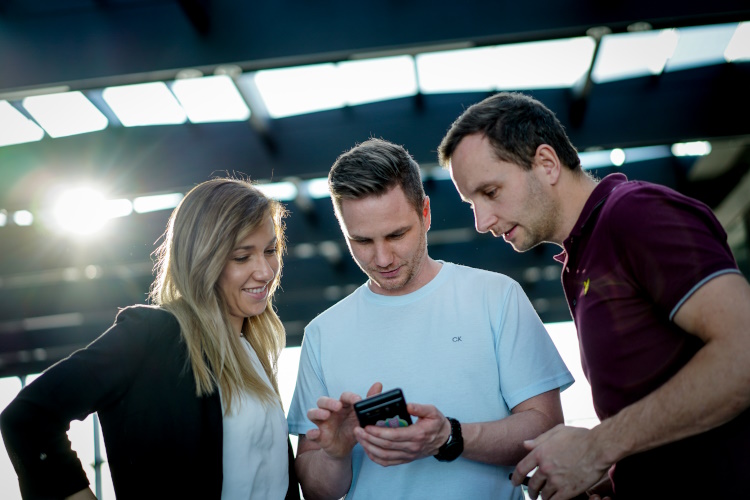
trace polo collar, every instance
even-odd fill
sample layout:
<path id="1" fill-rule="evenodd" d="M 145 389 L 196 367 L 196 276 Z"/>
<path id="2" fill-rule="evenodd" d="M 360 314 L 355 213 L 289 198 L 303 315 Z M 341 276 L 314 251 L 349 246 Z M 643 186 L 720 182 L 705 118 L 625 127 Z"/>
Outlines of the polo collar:
<path id="1" fill-rule="evenodd" d="M 559 254 L 554 256 L 554 259 L 559 262 L 565 263 L 567 255 L 567 250 L 572 244 L 573 239 L 581 234 L 584 227 L 598 209 L 616 188 L 628 181 L 627 177 L 621 173 L 615 173 L 607 176 L 599 182 L 592 192 L 585 204 L 573 229 L 563 243 L 564 250 Z"/>

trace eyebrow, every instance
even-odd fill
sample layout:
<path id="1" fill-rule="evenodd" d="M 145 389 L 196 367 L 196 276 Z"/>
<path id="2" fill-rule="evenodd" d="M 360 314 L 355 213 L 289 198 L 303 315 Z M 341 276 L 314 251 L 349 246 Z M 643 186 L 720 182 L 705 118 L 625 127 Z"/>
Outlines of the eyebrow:
<path id="1" fill-rule="evenodd" d="M 494 183 L 490 182 L 484 182 L 476 187 L 472 192 L 472 194 L 476 194 L 484 192 L 488 187 L 495 187 Z"/>
<path id="2" fill-rule="evenodd" d="M 255 245 L 247 245 L 245 246 L 241 246 L 237 247 L 232 251 L 245 250 L 250 250 L 255 248 Z M 274 236 L 265 247 L 275 246 L 277 242 L 278 238 Z"/>
<path id="3" fill-rule="evenodd" d="M 411 229 L 412 225 L 407 225 L 396 229 L 387 234 L 386 233 L 386 237 L 391 236 L 398 234 L 401 234 Z M 366 240 L 371 240 L 374 238 L 367 236 L 362 236 L 349 233 L 347 237 L 351 240 L 359 241 Z"/>

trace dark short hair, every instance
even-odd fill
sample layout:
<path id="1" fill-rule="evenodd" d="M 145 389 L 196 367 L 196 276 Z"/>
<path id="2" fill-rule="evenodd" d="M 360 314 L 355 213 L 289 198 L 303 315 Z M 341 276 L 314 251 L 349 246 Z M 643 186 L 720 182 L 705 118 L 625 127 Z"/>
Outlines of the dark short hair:
<path id="1" fill-rule="evenodd" d="M 329 172 L 328 183 L 331 196 L 337 214 L 340 214 L 341 199 L 358 199 L 370 196 L 381 196 L 395 186 L 401 186 L 409 203 L 421 214 L 425 196 L 419 166 L 405 148 L 382 139 L 372 138 L 352 148 L 339 156 Z"/>
<path id="2" fill-rule="evenodd" d="M 489 141 L 497 158 L 516 164 L 530 171 L 538 147 L 545 143 L 553 148 L 564 165 L 572 170 L 580 169 L 580 160 L 576 149 L 570 141 L 562 125 L 553 112 L 538 100 L 520 93 L 501 92 L 469 107 L 453 123 L 438 148 L 439 162 L 443 167 L 447 167 L 458 145 L 464 137 L 477 133 L 483 134 Z"/>

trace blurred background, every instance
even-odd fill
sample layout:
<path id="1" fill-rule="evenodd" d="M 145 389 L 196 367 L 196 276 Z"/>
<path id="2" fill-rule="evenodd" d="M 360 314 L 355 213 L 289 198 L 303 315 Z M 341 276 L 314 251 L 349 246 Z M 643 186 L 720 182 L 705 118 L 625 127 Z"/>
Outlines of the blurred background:
<path id="1" fill-rule="evenodd" d="M 276 306 L 288 332 L 288 347 L 279 366 L 286 405 L 293 389 L 299 347 L 306 322 L 363 283 L 364 276 L 349 256 L 332 211 L 325 178 L 336 156 L 372 136 L 404 145 L 419 162 L 434 214 L 428 240 L 432 257 L 505 273 L 520 282 L 579 382 L 563 394 L 567 422 L 587 426 L 596 423 L 578 358 L 577 342 L 559 280 L 559 265 L 551 259 L 558 249 L 549 245 L 519 255 L 503 242 L 475 232 L 470 207 L 462 203 L 445 171 L 437 165 L 436 148 L 452 121 L 468 106 L 502 89 L 532 94 L 556 112 L 581 154 L 583 165 L 599 177 L 618 170 L 632 178 L 657 182 L 704 201 L 718 214 L 742 271 L 748 276 L 748 227 L 750 219 L 750 6 L 744 1 L 491 2 L 487 1 L 321 1 L 234 2 L 225 0 L 0 0 L 0 409 L 40 371 L 92 341 L 111 324 L 119 307 L 144 302 L 153 277 L 151 253 L 157 247 L 172 209 L 191 187 L 214 176 L 245 175 L 288 206 L 288 253 Z M 72 426 L 71 436 L 99 489 L 100 498 L 113 498 L 94 417 Z M 0 497 L 19 498 L 14 474 L 5 454 L 0 452 Z"/>

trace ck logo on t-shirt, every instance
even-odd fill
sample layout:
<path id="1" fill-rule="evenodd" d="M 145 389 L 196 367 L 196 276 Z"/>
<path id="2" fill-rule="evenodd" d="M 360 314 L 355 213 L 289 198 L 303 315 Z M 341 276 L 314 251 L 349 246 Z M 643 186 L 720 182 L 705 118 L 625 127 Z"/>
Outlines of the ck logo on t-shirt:
<path id="1" fill-rule="evenodd" d="M 455 336 L 457 337 L 453 337 L 452 340 L 454 343 L 457 342 L 462 342 L 462 338 L 459 336 Z"/>

